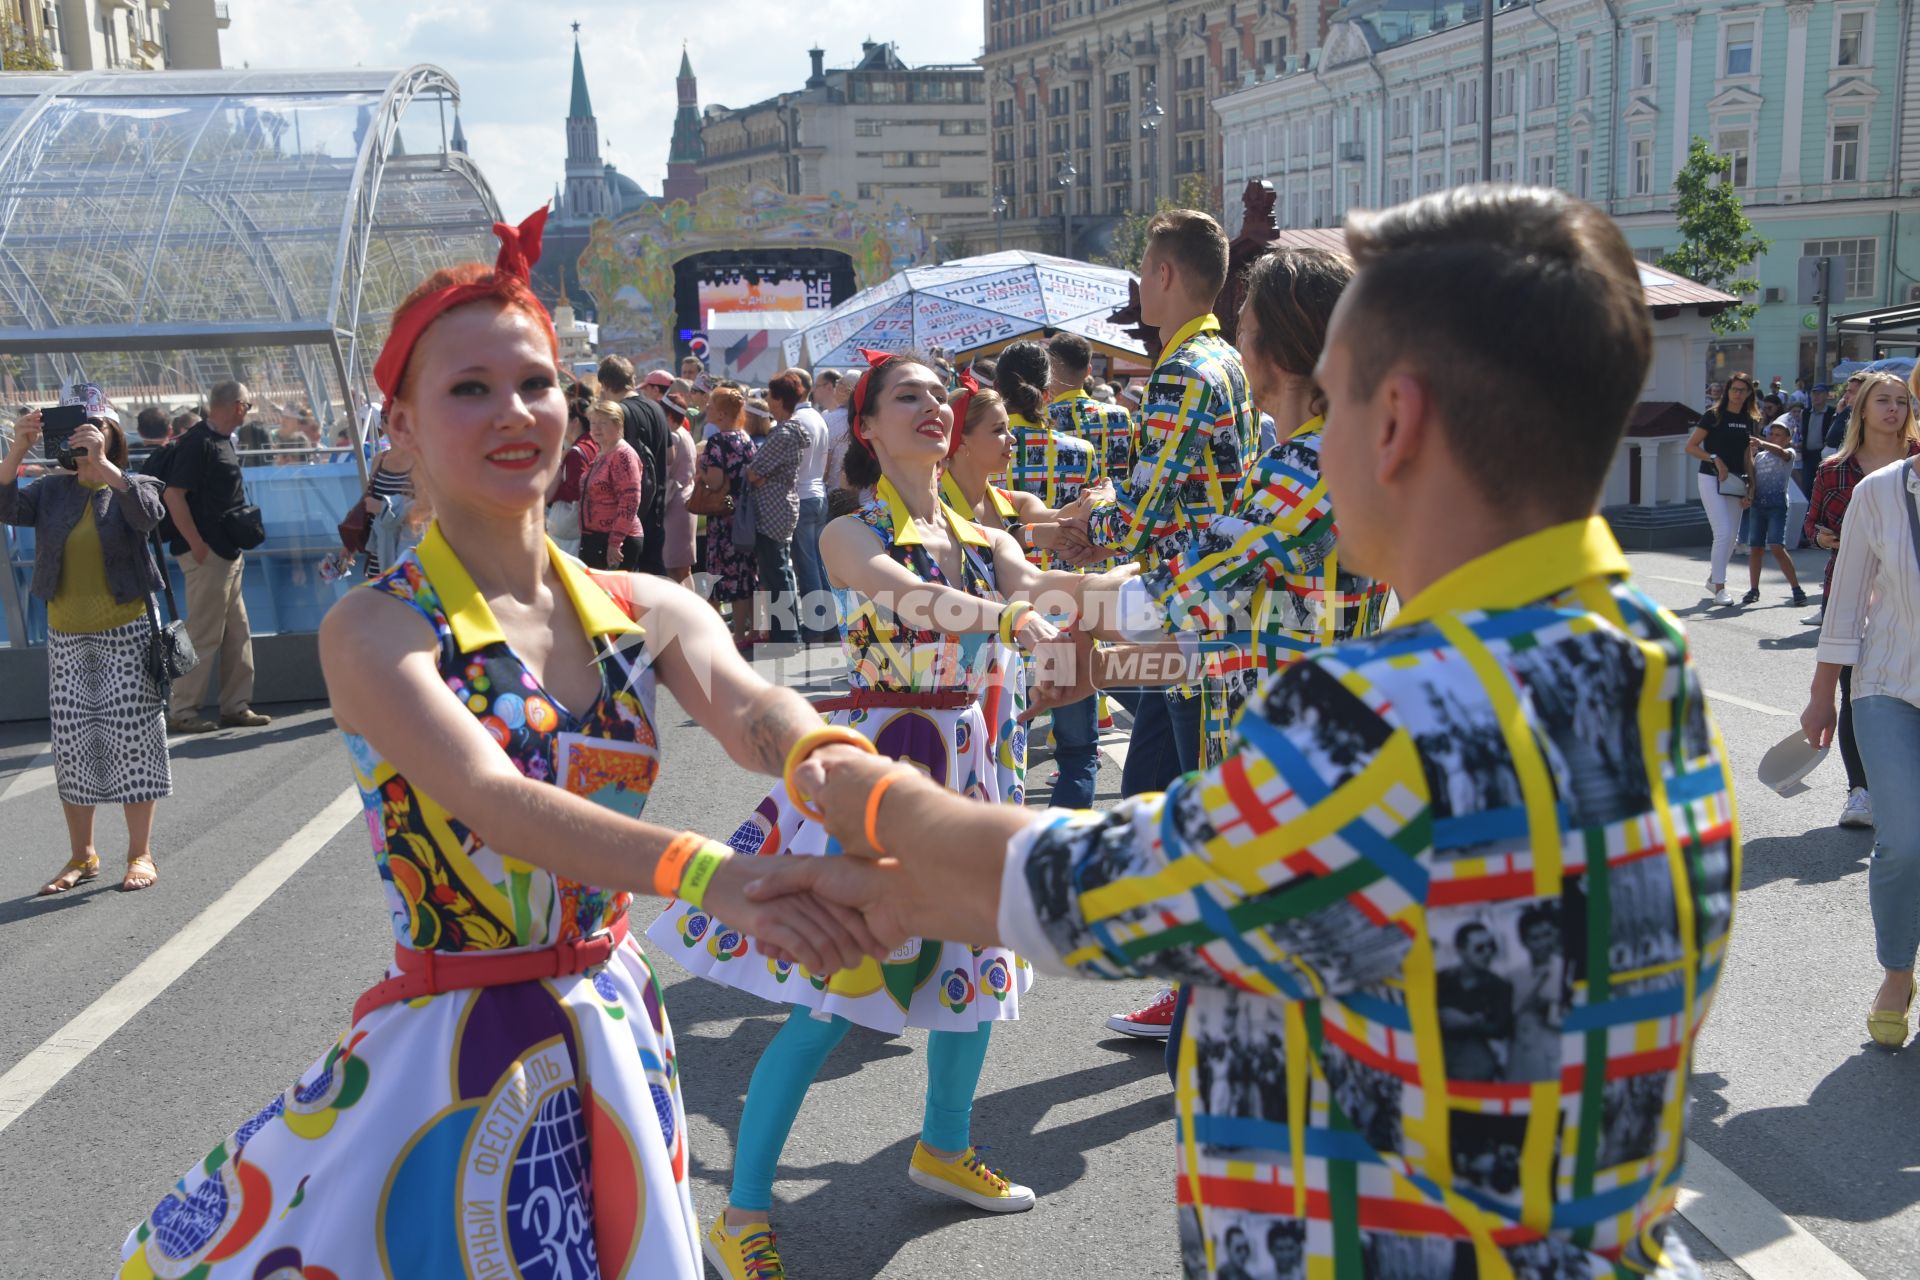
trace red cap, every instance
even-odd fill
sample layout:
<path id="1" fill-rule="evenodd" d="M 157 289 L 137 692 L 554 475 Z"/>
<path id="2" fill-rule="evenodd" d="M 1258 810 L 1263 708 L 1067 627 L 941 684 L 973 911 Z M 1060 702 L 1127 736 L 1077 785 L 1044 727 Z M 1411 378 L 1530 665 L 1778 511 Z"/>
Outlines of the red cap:
<path id="1" fill-rule="evenodd" d="M 642 382 L 642 386 L 652 386 L 665 388 L 671 386 L 674 380 L 672 375 L 664 370 L 654 370 L 647 374 Z"/>

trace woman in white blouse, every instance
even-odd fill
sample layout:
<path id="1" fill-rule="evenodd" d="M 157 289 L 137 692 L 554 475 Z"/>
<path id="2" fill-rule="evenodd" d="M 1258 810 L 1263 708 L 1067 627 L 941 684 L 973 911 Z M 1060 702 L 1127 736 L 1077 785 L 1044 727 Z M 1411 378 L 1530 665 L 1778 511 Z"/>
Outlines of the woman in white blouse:
<path id="1" fill-rule="evenodd" d="M 1869 1033 L 1878 1044 L 1899 1048 L 1909 1036 L 1908 1014 L 1913 999 L 1915 954 L 1920 948 L 1920 788 L 1913 784 L 1920 771 L 1920 508 L 1920 473 L 1911 457 L 1880 466 L 1857 483 L 1848 506 L 1828 595 L 1810 700 L 1801 721 L 1809 743 L 1824 747 L 1832 741 L 1836 724 L 1835 695 L 1841 669 L 1851 666 L 1853 726 L 1876 805 L 1877 836 L 1869 869 L 1869 890 L 1878 959 L 1886 973 L 1868 1016 Z M 1916 431 L 1911 402 L 1903 397 L 1906 420 L 1894 442 L 1902 445 Z"/>

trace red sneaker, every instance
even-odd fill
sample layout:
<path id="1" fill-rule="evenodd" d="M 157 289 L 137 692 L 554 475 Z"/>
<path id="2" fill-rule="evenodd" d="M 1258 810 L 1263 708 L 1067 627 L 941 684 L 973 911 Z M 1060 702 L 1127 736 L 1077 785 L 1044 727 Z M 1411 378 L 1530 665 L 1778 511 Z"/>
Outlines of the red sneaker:
<path id="1" fill-rule="evenodd" d="M 1170 987 L 1162 990 L 1150 1004 L 1134 1012 L 1109 1016 L 1106 1023 L 1108 1029 L 1127 1035 L 1144 1038 L 1165 1039 L 1169 1036 L 1177 1000 L 1177 990 Z"/>

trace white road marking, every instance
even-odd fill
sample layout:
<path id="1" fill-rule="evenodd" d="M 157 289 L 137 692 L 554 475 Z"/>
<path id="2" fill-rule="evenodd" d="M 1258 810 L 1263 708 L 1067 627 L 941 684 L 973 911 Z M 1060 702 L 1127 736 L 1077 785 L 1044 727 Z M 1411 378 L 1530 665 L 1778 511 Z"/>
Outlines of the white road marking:
<path id="1" fill-rule="evenodd" d="M 1688 1142 L 1684 1186 L 1679 1192 L 1677 1206 L 1679 1213 L 1753 1280 L 1864 1280 L 1860 1273 L 1697 1144 Z"/>
<path id="2" fill-rule="evenodd" d="M 222 940 L 363 810 L 358 791 L 349 787 L 290 838 L 78 1015 L 0 1077 L 0 1132 L 6 1129 L 121 1027 L 126 1024 Z"/>
<path id="3" fill-rule="evenodd" d="M 40 753 L 23 769 L 12 778 L 4 789 L 0 789 L 0 802 L 19 794 L 24 794 L 43 789 L 53 783 L 53 772 L 51 767 L 52 753 L 50 749 Z"/>
<path id="4" fill-rule="evenodd" d="M 1738 696 L 1710 689 L 1704 691 L 1709 699 L 1727 703 L 1770 716 L 1797 719 L 1799 713 L 1774 707 Z"/>

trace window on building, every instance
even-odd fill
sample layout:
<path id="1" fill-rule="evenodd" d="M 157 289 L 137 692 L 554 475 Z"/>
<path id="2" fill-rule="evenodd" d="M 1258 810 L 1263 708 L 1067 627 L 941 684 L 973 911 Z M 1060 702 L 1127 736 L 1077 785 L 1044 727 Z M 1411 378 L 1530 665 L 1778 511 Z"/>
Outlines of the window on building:
<path id="1" fill-rule="evenodd" d="M 1494 82 L 1494 116 L 1499 118 L 1514 114 L 1514 106 L 1515 68 L 1507 67 L 1496 71 Z"/>
<path id="2" fill-rule="evenodd" d="M 857 198 L 861 200 L 874 200 L 879 198 L 880 187 L 876 184 L 866 183 L 860 183 L 857 187 Z"/>
<path id="3" fill-rule="evenodd" d="M 1528 181 L 1531 186 L 1550 187 L 1555 185 L 1555 157 L 1551 152 L 1531 154 L 1528 159 Z"/>
<path id="4" fill-rule="evenodd" d="M 1749 185 L 1751 144 L 1751 130 L 1743 129 L 1719 130 L 1717 137 L 1716 151 L 1730 161 L 1731 169 L 1728 178 L 1732 185 L 1743 188 Z"/>
<path id="5" fill-rule="evenodd" d="M 1592 97 L 1593 87 L 1594 57 L 1593 45 L 1589 42 L 1584 42 L 1578 47 L 1577 58 L 1577 85 L 1576 96 L 1581 99 Z"/>
<path id="6" fill-rule="evenodd" d="M 1574 194 L 1583 199 L 1591 198 L 1591 149 L 1582 145 L 1574 150 Z"/>
<path id="7" fill-rule="evenodd" d="M 1842 67 L 1855 67 L 1865 65 L 1867 12 L 1862 11 L 1840 14 L 1837 38 L 1836 65 Z"/>
<path id="8" fill-rule="evenodd" d="M 1495 161 L 1491 170 L 1491 181 L 1511 184 L 1514 180 L 1516 171 L 1516 164 L 1514 160 Z"/>
<path id="9" fill-rule="evenodd" d="M 854 128 L 855 136 L 868 137 L 874 137 L 881 136 L 883 129 L 882 122 L 877 120 L 856 120 Z"/>
<path id="10" fill-rule="evenodd" d="M 943 197 L 951 199 L 984 199 L 987 195 L 987 184 L 983 182 L 949 182 L 940 184 Z"/>
<path id="11" fill-rule="evenodd" d="M 1422 194 L 1430 194 L 1441 189 L 1444 179 L 1444 175 L 1437 171 L 1423 174 L 1421 184 Z"/>
<path id="12" fill-rule="evenodd" d="M 1756 24 L 1751 21 L 1727 23 L 1725 30 L 1724 74 L 1729 77 L 1750 75 L 1753 71 L 1753 61 Z"/>
<path id="13" fill-rule="evenodd" d="M 1656 247 L 1635 248 L 1632 252 L 1635 259 L 1640 262 L 1649 265 L 1658 265 L 1659 261 L 1666 255 L 1663 247 Z"/>
<path id="14" fill-rule="evenodd" d="M 1537 110 L 1552 106 L 1557 98 L 1557 63 L 1550 59 L 1541 59 L 1533 63 L 1530 76 L 1530 108 Z"/>
<path id="15" fill-rule="evenodd" d="M 1803 255 L 1811 257 L 1827 256 L 1837 259 L 1837 275 L 1845 284 L 1838 301 L 1871 299 L 1877 291 L 1877 259 L 1878 241 L 1875 237 L 1808 241 L 1803 244 Z"/>
<path id="16" fill-rule="evenodd" d="M 1411 100 L 1405 95 L 1392 98 L 1390 113 L 1391 127 L 1391 138 L 1396 139 L 1408 138 L 1410 133 Z"/>
<path id="17" fill-rule="evenodd" d="M 1651 138 L 1634 138 L 1630 146 L 1630 171 L 1631 179 L 1630 194 L 1637 196 L 1651 195 L 1653 190 L 1653 143 Z"/>
<path id="18" fill-rule="evenodd" d="M 1314 191 L 1314 225 L 1321 227 L 1329 226 L 1332 222 L 1332 192 L 1330 188 L 1322 187 Z"/>
<path id="19" fill-rule="evenodd" d="M 1829 182 L 1853 182 L 1858 180 L 1862 126 L 1857 123 L 1833 124 L 1831 131 Z"/>
<path id="20" fill-rule="evenodd" d="M 1443 101 L 1442 90 L 1435 88 L 1430 88 L 1422 92 L 1422 132 L 1434 132 L 1442 128 Z"/>
<path id="21" fill-rule="evenodd" d="M 1314 119 L 1315 130 L 1314 145 L 1316 153 L 1323 153 L 1332 149 L 1333 119 L 1331 115 L 1322 113 Z"/>
<path id="22" fill-rule="evenodd" d="M 1462 81 L 1457 87 L 1456 94 L 1454 124 L 1459 125 L 1473 124 L 1478 122 L 1480 91 L 1480 81 L 1475 78 Z"/>
<path id="23" fill-rule="evenodd" d="M 944 120 L 939 122 L 939 131 L 942 135 L 951 136 L 981 135 L 986 133 L 986 122 L 970 118 L 958 120 Z"/>
<path id="24" fill-rule="evenodd" d="M 1308 206 L 1307 197 L 1304 192 L 1295 192 L 1290 199 L 1290 208 L 1289 225 L 1295 227 L 1305 227 L 1308 223 Z"/>
<path id="25" fill-rule="evenodd" d="M 1407 177 L 1396 177 L 1389 180 L 1389 199 L 1391 204 L 1399 204 L 1404 203 L 1411 199 L 1411 179 Z"/>
<path id="26" fill-rule="evenodd" d="M 1635 88 L 1652 86 L 1654 74 L 1655 35 L 1651 31 L 1634 36 L 1634 60 L 1633 67 Z"/>
<path id="27" fill-rule="evenodd" d="M 1456 186 L 1470 185 L 1477 182 L 1479 178 L 1477 166 L 1467 165 L 1456 168 L 1454 181 Z"/>

